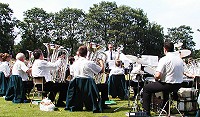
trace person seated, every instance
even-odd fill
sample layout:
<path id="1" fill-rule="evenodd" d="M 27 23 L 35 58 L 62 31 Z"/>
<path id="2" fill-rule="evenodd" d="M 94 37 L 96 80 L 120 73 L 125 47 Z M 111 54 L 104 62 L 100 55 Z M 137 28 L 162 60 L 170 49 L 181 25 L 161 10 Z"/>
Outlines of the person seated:
<path id="1" fill-rule="evenodd" d="M 0 53 L 0 64 L 3 62 L 2 57 L 3 57 L 3 53 Z"/>
<path id="2" fill-rule="evenodd" d="M 11 70 L 13 69 L 10 69 L 9 62 L 11 60 L 11 56 L 7 53 L 4 53 L 2 56 L 2 62 L 0 66 L 0 71 L 2 71 L 7 79 L 6 79 L 8 83 L 9 78 L 11 74 Z"/>
<path id="3" fill-rule="evenodd" d="M 22 79 L 25 92 L 26 95 L 28 92 L 28 95 L 33 87 L 33 82 L 31 82 L 29 81 L 29 77 L 31 74 L 31 68 L 27 67 L 25 63 L 24 64 L 25 60 L 25 55 L 22 53 L 18 53 L 16 56 L 16 61 L 13 66 L 12 71 L 12 75 L 17 75 L 21 77 Z"/>
<path id="4" fill-rule="evenodd" d="M 63 55 L 60 56 L 57 61 L 53 63 L 54 62 L 49 62 L 45 60 L 44 61 L 44 56 L 41 50 L 39 49 L 37 49 L 33 51 L 33 55 L 35 60 L 32 66 L 32 76 L 35 77 L 44 77 L 45 79 L 44 90 L 50 93 L 48 98 L 53 102 L 55 99 L 56 93 L 60 91 L 58 100 L 56 104 L 57 107 L 61 106 L 61 107 L 65 106 L 65 103 L 63 102 L 66 98 L 66 94 L 68 86 L 68 83 L 64 84 L 64 85 L 61 83 L 55 83 L 53 82 L 53 78 L 51 78 L 51 74 L 50 71 L 52 70 L 56 70 L 60 65 L 61 67 L 61 62 L 64 57 Z M 45 95 L 46 97 L 46 94 Z"/>
<path id="5" fill-rule="evenodd" d="M 163 92 L 163 107 L 168 100 L 170 91 L 171 92 L 177 92 L 181 87 L 183 80 L 184 67 L 184 63 L 182 59 L 175 53 L 174 52 L 174 44 L 171 42 L 166 40 L 164 43 L 164 52 L 165 56 L 160 59 L 158 63 L 154 77 L 156 81 L 145 85 L 143 88 L 143 108 L 147 113 L 149 117 L 150 115 L 150 110 L 151 98 L 152 94 L 159 92 Z M 168 105 L 166 105 L 164 109 L 167 110 L 169 109 Z"/>
<path id="6" fill-rule="evenodd" d="M 124 69 L 122 67 L 122 61 L 118 59 L 115 61 L 115 67 L 112 69 L 111 70 L 109 74 L 109 77 L 112 75 L 124 74 Z"/>
<path id="7" fill-rule="evenodd" d="M 79 77 L 94 78 L 94 74 L 103 73 L 104 71 L 104 65 L 103 60 L 99 60 L 98 63 L 100 64 L 97 64 L 93 61 L 91 61 L 86 58 L 87 54 L 88 50 L 87 52 L 87 47 L 85 46 L 80 46 L 77 53 L 79 57 L 80 58 L 76 60 L 70 68 L 70 76 L 71 74 L 73 78 L 75 77 Z M 105 101 L 109 100 L 108 97 L 108 85 L 105 83 L 100 83 L 102 84 L 97 84 L 97 86 L 100 93 L 101 91 L 102 104 L 104 109 L 109 109 L 110 107 L 105 104 Z"/>

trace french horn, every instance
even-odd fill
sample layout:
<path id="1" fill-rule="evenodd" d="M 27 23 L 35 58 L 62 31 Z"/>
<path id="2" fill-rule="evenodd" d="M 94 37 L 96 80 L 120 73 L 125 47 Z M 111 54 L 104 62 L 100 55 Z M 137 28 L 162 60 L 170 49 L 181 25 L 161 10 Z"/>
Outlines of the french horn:
<path id="1" fill-rule="evenodd" d="M 66 71 L 68 63 L 68 59 L 69 53 L 67 49 L 66 49 L 62 46 L 56 44 L 44 43 L 42 43 L 46 46 L 47 50 L 47 60 L 51 62 L 53 62 L 57 61 L 59 56 L 64 55 L 64 60 L 63 58 L 61 62 L 61 66 L 59 66 L 56 70 L 52 70 L 51 73 L 53 81 L 61 83 L 61 82 L 65 82 L 66 80 Z"/>

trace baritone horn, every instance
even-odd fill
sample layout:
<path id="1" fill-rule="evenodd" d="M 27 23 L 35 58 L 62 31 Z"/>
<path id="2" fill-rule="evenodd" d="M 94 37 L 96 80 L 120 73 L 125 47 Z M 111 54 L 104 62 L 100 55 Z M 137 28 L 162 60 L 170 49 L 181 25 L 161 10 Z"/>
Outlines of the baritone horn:
<path id="1" fill-rule="evenodd" d="M 95 62 L 98 64 L 99 64 L 98 62 L 99 60 L 103 60 L 104 64 L 106 63 L 107 57 L 107 56 L 104 52 L 106 48 L 102 46 L 95 43 L 90 43 L 87 45 L 88 49 L 88 53 L 89 53 L 87 57 L 87 59 Z M 103 73 L 98 73 L 100 74 L 95 75 L 94 79 L 97 84 L 101 83 L 103 78 L 104 73 L 103 75 Z"/>
<path id="2" fill-rule="evenodd" d="M 58 57 L 62 55 L 63 57 L 64 55 L 64 57 L 61 62 L 61 66 L 59 66 L 56 70 L 52 70 L 51 73 L 53 81 L 61 83 L 59 82 L 65 82 L 66 80 L 66 70 L 68 66 L 68 59 L 69 53 L 67 49 L 66 49 L 62 46 L 56 44 L 44 43 L 43 43 L 47 48 L 47 60 L 51 62 L 54 62 L 58 60 Z"/>

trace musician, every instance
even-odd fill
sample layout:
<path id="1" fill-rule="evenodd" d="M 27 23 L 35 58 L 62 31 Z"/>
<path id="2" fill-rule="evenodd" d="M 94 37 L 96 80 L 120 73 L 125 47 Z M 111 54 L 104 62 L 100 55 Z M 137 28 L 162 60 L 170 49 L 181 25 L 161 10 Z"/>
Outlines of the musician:
<path id="1" fill-rule="evenodd" d="M 109 74 L 109 77 L 112 75 L 124 74 L 124 68 L 122 68 L 122 61 L 118 59 L 115 61 L 115 67 L 112 69 L 111 70 Z"/>
<path id="2" fill-rule="evenodd" d="M 0 65 L 3 61 L 2 59 L 3 53 L 0 53 Z"/>
<path id="3" fill-rule="evenodd" d="M 67 84 L 63 86 L 62 84 L 58 83 L 54 83 L 52 78 L 51 77 L 50 71 L 52 70 L 56 70 L 60 65 L 61 67 L 61 61 L 64 57 L 65 56 L 61 55 L 56 62 L 52 63 L 53 62 L 46 62 L 48 61 L 44 60 L 44 56 L 41 50 L 39 49 L 37 49 L 33 51 L 33 55 L 35 60 L 32 66 L 32 76 L 35 77 L 45 77 L 45 81 L 46 81 L 44 85 L 44 90 L 50 92 L 49 97 L 49 99 L 53 102 L 55 99 L 56 93 L 59 92 L 60 92 L 56 107 L 57 106 L 65 106 L 64 102 L 62 101 L 66 100 L 66 95 L 68 84 Z"/>
<path id="4" fill-rule="evenodd" d="M 73 62 L 74 64 L 75 58 L 71 56 L 68 58 L 69 64 L 67 67 L 66 72 L 66 76 L 64 76 L 68 79 L 66 80 L 71 80 L 70 71 L 70 66 L 72 66 Z"/>
<path id="5" fill-rule="evenodd" d="M 22 53 L 18 53 L 16 56 L 16 61 L 14 65 L 13 66 L 12 71 L 12 75 L 19 75 L 22 79 L 25 91 L 25 93 L 30 93 L 30 92 L 33 87 L 33 82 L 30 82 L 29 80 L 29 76 L 27 75 L 31 75 L 31 68 L 27 67 L 24 62 L 25 62 L 25 55 Z"/>
<path id="6" fill-rule="evenodd" d="M 0 71 L 2 71 L 7 79 L 8 80 L 11 74 L 11 70 L 9 64 L 10 59 L 11 61 L 11 57 L 8 53 L 4 53 L 2 57 L 2 62 L 0 66 Z"/>
<path id="7" fill-rule="evenodd" d="M 106 76 L 106 81 L 107 81 L 109 76 L 111 76 L 109 74 L 112 68 L 113 69 L 115 66 L 115 60 L 119 59 L 120 52 L 119 54 L 120 49 L 119 51 L 118 49 L 118 52 L 115 52 L 113 49 L 113 45 L 112 44 L 108 44 L 108 49 L 109 50 L 105 51 L 105 53 L 107 57 L 106 63 L 107 61 L 106 66 L 105 72 L 107 73 Z"/>
<path id="8" fill-rule="evenodd" d="M 187 65 L 184 61 L 184 75 L 190 78 L 195 78 L 196 77 L 195 74 L 194 70 L 196 70 L 194 65 L 192 64 L 192 60 L 190 57 L 188 60 L 188 67 Z M 191 68 L 190 69 L 190 67 L 191 67 Z"/>
<path id="9" fill-rule="evenodd" d="M 107 56 L 107 61 L 114 60 L 117 58 L 118 58 L 117 55 L 117 51 L 116 53 L 113 49 L 113 45 L 112 44 L 108 44 L 108 49 L 109 50 L 105 51 L 105 53 Z"/>
<path id="10" fill-rule="evenodd" d="M 164 105 L 168 99 L 168 96 L 169 92 L 174 92 L 178 90 L 181 86 L 181 84 L 183 81 L 183 74 L 184 70 L 183 65 L 183 60 L 175 53 L 174 52 L 174 44 L 171 42 L 167 41 L 165 42 L 164 43 L 164 52 L 165 56 L 160 59 L 157 67 L 155 75 L 154 75 L 156 82 L 150 83 L 144 86 L 143 91 L 143 107 L 149 116 L 150 114 L 150 110 L 151 96 L 153 93 L 160 92 L 161 92 L 162 90 L 164 99 L 163 100 L 164 104 L 163 102 Z M 168 107 L 164 108 L 167 109 L 167 108 Z"/>
<path id="11" fill-rule="evenodd" d="M 86 58 L 87 54 L 87 47 L 85 46 L 80 46 L 78 50 L 79 55 L 79 59 L 75 61 L 71 67 L 70 72 L 70 73 L 73 77 L 77 77 L 77 76 L 81 77 L 94 78 L 94 74 L 96 74 L 104 72 L 104 65 L 103 60 L 100 60 L 98 61 L 99 65 L 97 65 L 94 61 L 90 61 Z M 105 106 L 105 101 L 108 100 L 108 88 L 107 84 L 97 84 L 98 89 L 101 93 L 102 103 L 104 109 L 109 109 L 110 107 L 106 105 Z"/>

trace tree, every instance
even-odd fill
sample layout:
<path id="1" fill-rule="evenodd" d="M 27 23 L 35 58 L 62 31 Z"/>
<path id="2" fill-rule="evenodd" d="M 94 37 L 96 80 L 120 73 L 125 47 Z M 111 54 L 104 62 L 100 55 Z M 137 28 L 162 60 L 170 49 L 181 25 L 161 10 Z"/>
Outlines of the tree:
<path id="1" fill-rule="evenodd" d="M 164 38 L 163 28 L 161 27 L 162 26 L 155 23 L 148 23 L 147 28 L 145 32 L 145 36 L 143 44 L 143 54 L 148 55 L 154 55 L 162 57 L 161 56 L 163 55 L 163 50 L 162 52 L 163 48 Z"/>
<path id="2" fill-rule="evenodd" d="M 102 44 L 106 44 L 111 41 L 109 41 L 109 30 L 111 30 L 111 22 L 114 16 L 115 16 L 114 12 L 117 8 L 117 6 L 115 2 L 107 2 L 103 1 L 98 4 L 94 4 L 93 7 L 90 7 L 89 12 L 86 17 L 87 26 L 87 32 L 89 37 L 86 37 L 90 39 L 89 41 L 93 41 L 97 40 L 102 42 Z"/>
<path id="3" fill-rule="evenodd" d="M 64 46 L 68 48 L 71 48 L 71 54 L 75 52 L 73 51 L 78 48 L 79 42 L 80 44 L 83 38 L 84 40 L 84 34 L 85 36 L 84 29 L 85 25 L 84 23 L 85 15 L 83 11 L 79 9 L 71 8 L 65 8 L 55 14 L 55 18 L 53 22 L 54 26 L 53 35 L 54 38 L 56 43 Z"/>
<path id="4" fill-rule="evenodd" d="M 118 44 L 118 45 L 122 44 L 124 47 L 124 53 L 127 54 L 132 54 L 134 55 L 139 54 L 143 54 L 142 45 L 143 45 L 143 41 L 145 37 L 145 31 L 148 23 L 148 19 L 146 15 L 147 14 L 144 14 L 143 10 L 139 9 L 134 9 L 130 7 L 123 5 L 122 5 L 115 10 L 116 17 L 113 18 L 116 18 L 112 20 L 111 25 L 112 23 L 111 27 L 112 27 L 110 31 L 111 34 L 114 35 L 114 42 Z"/>
<path id="5" fill-rule="evenodd" d="M 14 34 L 14 30 L 17 20 L 17 19 L 12 16 L 13 12 L 13 10 L 9 8 L 9 5 L 7 4 L 0 3 L 0 52 L 6 52 L 12 54 L 13 50 L 14 40 L 16 38 L 16 34 Z"/>
<path id="6" fill-rule="evenodd" d="M 175 43 L 182 42 L 183 44 L 182 49 L 188 49 L 192 51 L 194 51 L 195 41 L 194 43 L 192 34 L 195 32 L 193 32 L 191 27 L 189 26 L 181 25 L 183 26 L 181 26 L 177 28 L 178 27 L 172 28 L 168 28 L 168 33 L 169 34 L 165 35 L 165 37 L 170 39 L 171 41 Z"/>
<path id="7" fill-rule="evenodd" d="M 30 10 L 28 10 L 24 12 L 24 16 L 25 16 L 24 20 L 18 23 L 18 26 L 20 30 L 22 39 L 19 45 L 21 45 L 21 47 L 20 51 L 22 52 L 26 52 L 26 50 L 33 50 L 38 48 L 38 47 L 43 50 L 45 50 L 46 49 L 44 45 L 43 44 L 45 41 L 47 43 L 51 42 L 51 36 L 50 32 L 52 28 L 52 22 L 53 18 L 52 14 L 49 14 L 41 8 L 33 8 Z"/>

